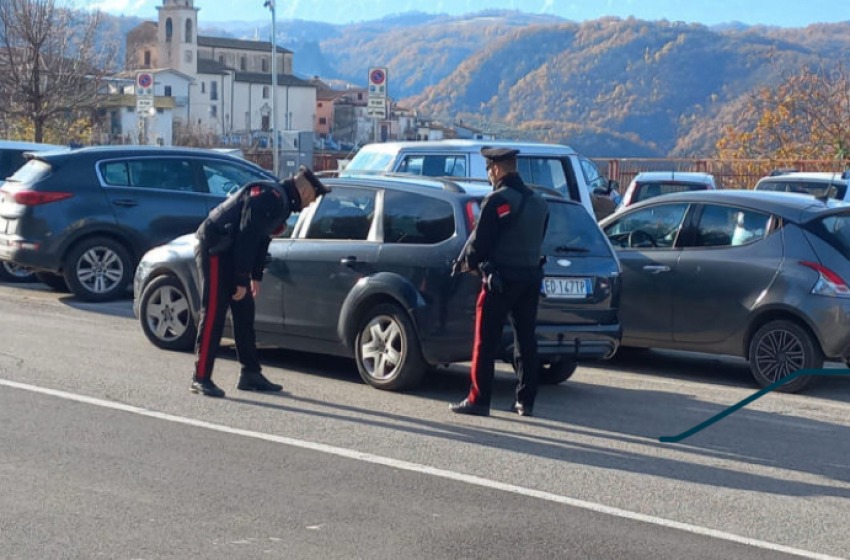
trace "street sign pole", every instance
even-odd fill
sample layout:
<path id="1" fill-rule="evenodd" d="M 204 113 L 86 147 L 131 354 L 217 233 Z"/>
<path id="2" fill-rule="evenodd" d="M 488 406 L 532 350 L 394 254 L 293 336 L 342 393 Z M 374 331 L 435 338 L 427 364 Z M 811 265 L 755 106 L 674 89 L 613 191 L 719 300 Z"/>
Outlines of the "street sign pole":
<path id="1" fill-rule="evenodd" d="M 387 68 L 370 68 L 368 77 L 369 89 L 368 96 L 367 115 L 373 119 L 374 135 L 374 142 L 379 142 L 379 121 L 387 118 Z"/>

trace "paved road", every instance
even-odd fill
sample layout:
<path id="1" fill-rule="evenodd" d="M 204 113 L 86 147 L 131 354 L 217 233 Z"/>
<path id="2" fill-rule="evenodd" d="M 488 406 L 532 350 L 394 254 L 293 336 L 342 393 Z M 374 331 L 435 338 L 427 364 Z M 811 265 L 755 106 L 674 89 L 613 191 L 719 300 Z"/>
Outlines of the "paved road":
<path id="1" fill-rule="evenodd" d="M 192 355 L 159 351 L 147 342 L 131 316 L 129 300 L 91 306 L 37 287 L 0 286 L 0 558 L 29 559 L 56 558 L 732 558 L 850 557 L 850 437 L 850 379 L 826 379 L 806 395 L 771 395 L 680 444 L 658 444 L 657 436 L 678 433 L 755 391 L 741 362 L 654 351 L 579 370 L 571 381 L 542 393 L 532 419 L 497 411 L 489 418 L 454 417 L 446 407 L 465 392 L 468 369 L 461 365 L 435 372 L 419 390 L 406 394 L 380 392 L 363 385 L 350 361 L 277 351 L 263 351 L 267 375 L 287 388 L 281 396 L 237 392 L 232 350 L 224 351 L 215 377 L 229 393 L 224 401 L 196 397 L 187 391 Z M 512 379 L 506 369 L 497 379 L 495 402 L 506 408 L 511 402 Z"/>

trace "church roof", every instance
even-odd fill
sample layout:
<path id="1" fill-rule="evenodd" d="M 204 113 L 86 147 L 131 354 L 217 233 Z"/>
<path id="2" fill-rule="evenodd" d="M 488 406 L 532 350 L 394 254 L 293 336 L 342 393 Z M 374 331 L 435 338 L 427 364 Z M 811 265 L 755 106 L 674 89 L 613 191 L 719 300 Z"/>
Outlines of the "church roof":
<path id="1" fill-rule="evenodd" d="M 206 47 L 223 48 L 256 51 L 269 52 L 271 48 L 271 43 L 267 41 L 256 41 L 207 36 L 197 35 L 197 45 L 200 47 Z M 292 53 L 292 51 L 276 45 L 277 53 Z"/>

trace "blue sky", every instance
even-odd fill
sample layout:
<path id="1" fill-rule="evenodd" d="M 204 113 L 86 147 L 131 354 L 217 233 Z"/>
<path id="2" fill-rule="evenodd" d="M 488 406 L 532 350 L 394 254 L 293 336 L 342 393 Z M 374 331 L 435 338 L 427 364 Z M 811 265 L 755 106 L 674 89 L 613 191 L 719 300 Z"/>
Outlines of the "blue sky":
<path id="1" fill-rule="evenodd" d="M 337 24 L 376 19 L 389 15 L 413 10 L 458 15 L 493 8 L 521 10 L 528 13 L 551 14 L 575 21 L 583 21 L 606 16 L 628 17 L 633 16 L 639 19 L 681 21 L 711 25 L 736 21 L 748 24 L 760 24 L 784 27 L 802 27 L 812 23 L 850 21 L 850 3 L 846 0 L 724 0 L 433 0 L 426 2 L 419 0 L 276 0 L 276 13 L 278 20 L 303 19 Z M 199 17 L 201 25 L 237 20 L 241 21 L 270 20 L 270 11 L 263 7 L 264 0 L 195 0 L 195 6 L 200 8 Z M 89 0 L 88 4 L 114 15 L 130 15 L 156 20 L 156 6 L 161 5 L 163 0 Z"/>

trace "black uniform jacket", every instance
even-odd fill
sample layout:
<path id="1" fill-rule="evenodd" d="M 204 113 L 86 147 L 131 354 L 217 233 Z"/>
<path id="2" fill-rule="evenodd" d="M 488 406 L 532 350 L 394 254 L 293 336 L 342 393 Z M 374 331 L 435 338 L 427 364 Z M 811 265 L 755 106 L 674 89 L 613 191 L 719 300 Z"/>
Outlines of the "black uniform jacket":
<path id="1" fill-rule="evenodd" d="M 539 269 L 542 242 L 548 222 L 548 206 L 543 198 L 526 186 L 518 174 L 510 173 L 502 178 L 494 187 L 494 191 L 484 198 L 475 228 L 459 259 L 470 270 L 477 270 L 482 263 L 489 262 L 502 272 L 519 269 Z"/>
<path id="2" fill-rule="evenodd" d="M 268 181 L 258 181 L 247 184 L 224 202 L 214 209 L 199 228 L 196 235 L 206 250 L 213 255 L 231 253 L 234 270 L 234 281 L 237 286 L 248 286 L 251 279 L 262 280 L 268 248 L 272 236 L 282 232 L 291 213 L 301 211 L 301 201 L 293 180 L 286 180 L 279 183 Z"/>

